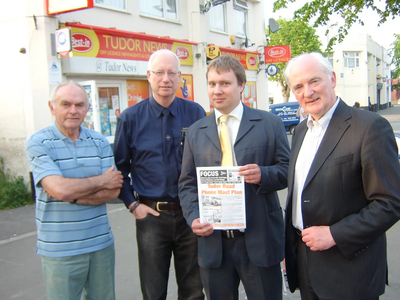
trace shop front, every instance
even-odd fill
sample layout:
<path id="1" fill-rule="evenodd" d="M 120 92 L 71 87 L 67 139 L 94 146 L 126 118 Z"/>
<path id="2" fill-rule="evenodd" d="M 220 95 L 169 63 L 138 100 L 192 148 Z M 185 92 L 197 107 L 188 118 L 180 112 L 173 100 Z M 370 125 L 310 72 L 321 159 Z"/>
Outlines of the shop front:
<path id="1" fill-rule="evenodd" d="M 62 71 L 67 80 L 72 80 L 81 84 L 86 90 L 91 106 L 83 124 L 86 127 L 102 133 L 113 144 L 118 117 L 123 110 L 149 97 L 151 90 L 147 80 L 147 66 L 150 55 L 160 49 L 168 49 L 174 52 L 180 60 L 182 73 L 181 80 L 177 92 L 177 96 L 194 102 L 193 87 L 193 76 L 192 72 L 193 64 L 193 47 L 196 43 L 138 33 L 127 32 L 114 29 L 91 26 L 78 23 L 66 23 L 65 27 L 70 28 L 71 32 L 72 51 L 62 57 Z"/>

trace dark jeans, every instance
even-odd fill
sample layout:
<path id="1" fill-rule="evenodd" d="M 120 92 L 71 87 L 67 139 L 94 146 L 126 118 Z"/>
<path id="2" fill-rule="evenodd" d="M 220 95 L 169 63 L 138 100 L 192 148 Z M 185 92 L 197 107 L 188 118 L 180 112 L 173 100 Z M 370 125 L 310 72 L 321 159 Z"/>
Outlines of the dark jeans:
<path id="1" fill-rule="evenodd" d="M 250 261 L 246 248 L 244 237 L 230 238 L 222 237 L 223 249 L 223 257 L 221 265 L 217 268 L 212 268 L 208 269 L 200 268 L 202 280 L 206 294 L 208 300 L 238 300 L 238 289 L 240 281 L 242 281 L 246 294 L 248 300 L 282 300 L 282 280 L 280 264 L 269 267 L 259 267 L 255 265 Z"/>
<path id="2" fill-rule="evenodd" d="M 170 264 L 172 252 L 174 255 L 175 269 L 179 300 L 191 300 L 204 299 L 197 258 L 197 237 L 186 223 L 181 211 L 170 211 L 166 212 L 160 212 L 160 216 L 156 217 L 150 214 L 143 219 L 136 219 L 137 238 L 139 259 L 139 270 L 141 283 L 141 287 L 144 300 L 157 300 L 166 299 Z"/>

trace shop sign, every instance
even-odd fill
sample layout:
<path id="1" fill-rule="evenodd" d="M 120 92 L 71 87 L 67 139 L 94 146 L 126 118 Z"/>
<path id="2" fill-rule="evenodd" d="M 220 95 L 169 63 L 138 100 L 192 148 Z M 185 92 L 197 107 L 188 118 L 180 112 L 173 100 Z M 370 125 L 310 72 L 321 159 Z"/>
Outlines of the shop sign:
<path id="1" fill-rule="evenodd" d="M 78 10 L 89 8 L 93 8 L 93 0 L 71 0 L 67 1 L 63 0 L 48 0 L 46 1 L 47 5 L 47 14 L 50 15 L 58 14 Z"/>
<path id="2" fill-rule="evenodd" d="M 92 57 L 79 57 L 75 56 L 68 59 L 63 59 L 62 62 L 63 67 L 63 71 L 67 73 L 85 74 L 122 75 L 146 75 L 147 66 L 147 62 L 141 61 L 118 60 L 116 59 L 107 59 Z"/>
<path id="3" fill-rule="evenodd" d="M 265 62 L 266 64 L 277 63 L 283 63 L 288 62 L 291 58 L 291 50 L 290 46 L 284 45 L 281 45 L 277 46 L 273 46 L 265 47 L 264 51 L 265 57 Z"/>
<path id="4" fill-rule="evenodd" d="M 71 49 L 71 33 L 69 28 L 61 28 L 63 29 L 56 30 L 55 33 L 56 49 L 57 53 L 62 53 L 69 52 Z"/>
<path id="5" fill-rule="evenodd" d="M 72 48 L 73 56 L 102 58 L 107 59 L 118 59 L 140 61 L 147 61 L 153 52 L 162 49 L 168 49 L 175 53 L 180 60 L 181 65 L 193 65 L 192 45 L 173 41 L 159 41 L 150 39 L 139 39 L 141 38 L 118 35 L 118 32 L 115 33 L 82 28 L 70 27 L 72 34 Z"/>
<path id="6" fill-rule="evenodd" d="M 218 46 L 211 45 L 213 46 L 207 46 L 207 50 L 206 55 L 208 59 L 212 60 L 216 58 L 221 55 L 221 53 Z"/>
<path id="7" fill-rule="evenodd" d="M 398 85 L 399 83 L 399 79 L 397 78 L 393 79 L 392 80 L 392 85 Z"/>
<path id="8" fill-rule="evenodd" d="M 221 55 L 229 55 L 234 57 L 238 59 L 241 63 L 245 69 L 252 70 L 258 70 L 258 54 L 254 52 L 250 52 L 242 50 L 237 50 L 228 48 L 224 48 L 220 47 Z"/>

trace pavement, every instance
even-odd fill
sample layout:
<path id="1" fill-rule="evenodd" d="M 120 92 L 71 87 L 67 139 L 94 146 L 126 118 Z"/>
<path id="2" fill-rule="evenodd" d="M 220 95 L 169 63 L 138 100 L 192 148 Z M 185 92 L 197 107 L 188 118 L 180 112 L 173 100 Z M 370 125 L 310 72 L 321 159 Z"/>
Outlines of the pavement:
<path id="1" fill-rule="evenodd" d="M 40 256 L 35 254 L 36 240 L 35 206 L 31 205 L 10 210 L 0 211 L 0 300 L 46 300 L 46 295 L 42 273 Z M 118 300 L 138 300 L 142 299 L 138 274 L 137 249 L 135 235 L 135 224 L 134 219 L 127 211 L 124 205 L 117 200 L 107 205 L 110 222 L 115 237 L 116 257 L 116 294 Z M 398 253 L 400 246 L 400 224 L 399 222 L 387 232 L 388 243 L 389 286 L 386 287 L 386 293 L 379 298 L 382 300 L 398 300 L 400 292 L 400 257 Z M 377 112 L 391 123 L 394 131 L 400 132 L 400 105 L 395 104 L 390 108 Z M 173 267 L 171 267 L 167 299 L 177 299 L 176 286 Z M 296 300 L 301 299 L 298 291 L 293 294 L 283 288 L 283 300 Z M 283 207 L 286 197 L 286 190 L 281 190 L 278 194 Z M 242 285 L 240 291 L 240 300 L 247 299 Z"/>

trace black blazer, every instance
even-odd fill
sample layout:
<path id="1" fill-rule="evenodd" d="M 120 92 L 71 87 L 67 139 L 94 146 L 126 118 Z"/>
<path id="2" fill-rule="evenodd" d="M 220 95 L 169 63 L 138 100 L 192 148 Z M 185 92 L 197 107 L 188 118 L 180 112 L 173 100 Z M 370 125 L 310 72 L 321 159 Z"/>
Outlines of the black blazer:
<path id="1" fill-rule="evenodd" d="M 314 290 L 321 298 L 346 300 L 372 298 L 384 293 L 384 287 L 387 279 L 386 242 L 385 232 L 400 218 L 400 167 L 397 155 L 397 147 L 391 126 L 386 120 L 375 113 L 349 107 L 340 99 L 308 174 L 302 194 L 302 206 L 304 227 L 324 225 L 330 226 L 331 233 L 337 245 L 325 251 L 312 251 L 308 249 L 308 259 L 311 282 Z M 286 267 L 291 292 L 298 288 L 297 265 L 297 245 L 299 237 L 292 225 L 292 203 L 295 163 L 307 129 L 306 122 L 302 122 L 296 129 L 293 138 L 288 179 L 288 195 L 286 207 Z"/>
<path id="2" fill-rule="evenodd" d="M 234 147 L 236 159 L 239 166 L 253 163 L 259 165 L 262 177 L 260 185 L 245 183 L 246 215 L 247 225 L 245 236 L 245 243 L 250 260 L 256 265 L 262 267 L 268 267 L 278 264 L 284 258 L 284 233 L 283 214 L 277 194 L 277 190 L 284 189 L 287 185 L 287 173 L 289 157 L 289 147 L 284 127 L 280 118 L 268 112 L 257 110 L 244 106 L 244 110 Z M 199 209 L 197 189 L 196 167 L 215 166 L 220 166 L 222 156 L 214 112 L 194 124 L 187 130 L 181 175 L 179 182 L 179 196 L 184 216 L 191 227 L 193 220 L 199 217 Z M 220 266 L 222 259 L 222 242 L 220 230 L 215 230 L 210 236 L 198 238 L 198 257 L 199 265 L 204 268 L 216 268 Z"/>

